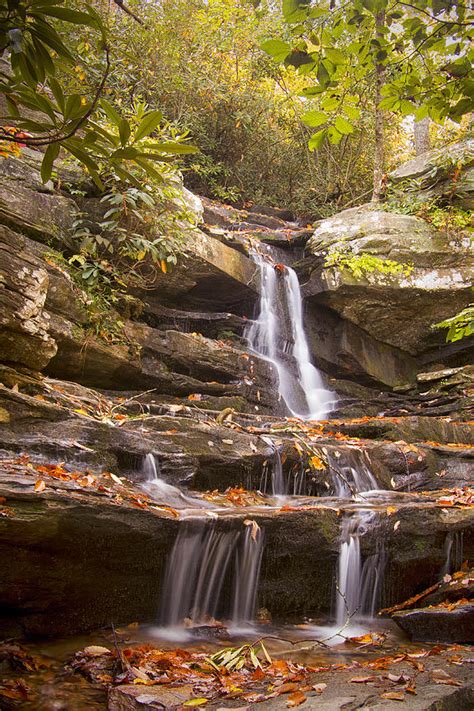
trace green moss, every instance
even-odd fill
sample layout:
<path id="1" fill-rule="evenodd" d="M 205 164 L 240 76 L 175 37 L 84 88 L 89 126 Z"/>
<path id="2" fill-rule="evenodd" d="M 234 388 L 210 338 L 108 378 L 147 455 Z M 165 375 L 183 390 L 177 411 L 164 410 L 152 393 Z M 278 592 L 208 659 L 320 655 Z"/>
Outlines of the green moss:
<path id="1" fill-rule="evenodd" d="M 413 266 L 409 264 L 396 262 L 392 260 L 382 258 L 363 252 L 356 254 L 347 249 L 345 250 L 336 250 L 330 251 L 326 257 L 324 264 L 325 268 L 334 267 L 349 270 L 355 278 L 361 278 L 371 274 L 377 274 L 393 276 L 409 276 L 413 269 Z"/>

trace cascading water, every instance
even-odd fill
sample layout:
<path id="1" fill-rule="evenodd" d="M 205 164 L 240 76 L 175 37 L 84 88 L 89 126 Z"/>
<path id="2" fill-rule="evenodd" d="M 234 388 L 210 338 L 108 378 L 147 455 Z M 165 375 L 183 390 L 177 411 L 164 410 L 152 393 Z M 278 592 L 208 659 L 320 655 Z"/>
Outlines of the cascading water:
<path id="1" fill-rule="evenodd" d="M 260 574 L 260 570 L 263 551 L 263 534 L 261 530 L 248 526 L 245 532 L 241 548 L 236 550 L 235 573 L 235 582 L 233 592 L 232 619 L 233 625 L 240 625 L 250 622 L 254 617 L 257 598 L 257 588 Z"/>
<path id="2" fill-rule="evenodd" d="M 335 495 L 341 498 L 351 497 L 357 499 L 359 494 L 370 491 L 378 490 L 379 486 L 369 467 L 369 463 L 366 459 L 366 454 L 362 449 L 346 447 L 345 449 L 333 451 L 327 450 L 327 457 L 332 483 L 332 488 Z"/>
<path id="3" fill-rule="evenodd" d="M 143 487 L 148 494 L 157 501 L 177 509 L 211 509 L 215 507 L 209 502 L 193 497 L 188 496 L 182 492 L 179 488 L 167 483 L 159 475 L 159 466 L 153 454 L 149 453 L 145 457 L 142 470 L 146 478 Z"/>
<path id="4" fill-rule="evenodd" d="M 441 573 L 442 576 L 458 571 L 461 567 L 463 560 L 463 532 L 455 532 L 449 531 L 446 536 L 444 549 L 445 555 L 445 562 L 442 568 Z"/>
<path id="5" fill-rule="evenodd" d="M 366 532 L 373 515 L 370 511 L 362 511 L 355 515 L 348 517 L 344 522 L 339 556 L 336 597 L 336 624 L 340 627 L 344 626 L 349 619 L 353 622 L 368 617 L 373 617 L 380 597 L 385 561 L 385 553 L 381 544 L 375 553 L 362 562 L 360 539 Z"/>
<path id="6" fill-rule="evenodd" d="M 198 526 L 183 524 L 167 561 L 162 590 L 162 601 L 159 617 L 160 624 L 169 627 L 178 627 L 187 619 L 195 626 L 208 624 L 218 617 L 230 620 L 235 626 L 251 622 L 254 617 L 263 546 L 263 532 L 252 524 L 244 530 L 220 531 L 211 524 Z"/>
<path id="7" fill-rule="evenodd" d="M 331 410 L 335 402 L 335 394 L 325 388 L 321 375 L 311 362 L 309 349 L 303 325 L 302 297 L 296 273 L 290 268 L 277 266 L 270 259 L 254 251 L 252 255 L 260 270 L 260 292 L 259 315 L 247 330 L 246 335 L 252 349 L 273 364 L 277 372 L 279 384 L 279 394 L 292 414 L 305 419 L 324 419 Z"/>

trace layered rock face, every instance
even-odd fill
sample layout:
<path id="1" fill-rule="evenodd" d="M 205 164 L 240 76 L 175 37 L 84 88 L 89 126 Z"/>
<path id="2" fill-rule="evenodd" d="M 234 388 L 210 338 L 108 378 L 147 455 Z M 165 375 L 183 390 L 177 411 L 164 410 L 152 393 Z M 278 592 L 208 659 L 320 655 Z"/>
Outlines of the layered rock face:
<path id="1" fill-rule="evenodd" d="M 204 225 L 190 226 L 186 255 L 170 274 L 158 274 L 149 291 L 133 290 L 133 308 L 118 307 L 107 315 L 121 327 L 112 339 L 95 326 L 89 296 L 72 277 L 66 261 L 76 248 L 71 243 L 71 225 L 79 210 L 96 216 L 99 201 L 88 193 L 78 201 L 70 192 L 83 178 L 70 169 L 62 175 L 62 189 L 39 181 L 39 156 L 27 150 L 22 158 L 0 161 L 0 563 L 6 573 L 0 586 L 1 628 L 5 635 L 49 635 L 78 632 L 108 623 L 155 619 L 165 561 L 180 524 L 173 508 L 145 497 L 145 457 L 152 454 L 160 474 L 168 483 L 188 487 L 213 501 L 228 488 L 263 489 L 279 455 L 285 476 L 306 479 L 308 499 L 298 511 L 290 507 L 236 505 L 219 518 L 216 525 L 237 532 L 252 518 L 266 533 L 259 601 L 277 618 L 310 612 L 329 614 L 344 516 L 353 514 L 352 502 L 321 504 L 317 498 L 336 488 L 335 462 L 346 462 L 344 471 L 368 466 L 378 485 L 394 493 L 399 525 L 381 503 L 373 536 L 362 540 L 363 556 L 374 555 L 377 540 L 384 539 L 389 562 L 384 594 L 387 605 L 430 583 L 443 567 L 446 536 L 452 529 L 463 535 L 465 555 L 473 555 L 474 540 L 471 509 L 455 506 L 447 512 L 439 502 L 439 487 L 468 486 L 472 481 L 472 367 L 466 365 L 468 344 L 444 346 L 443 335 L 431 330 L 432 323 L 452 315 L 469 302 L 472 262 L 467 241 L 438 234 L 421 220 L 367 207 L 349 210 L 321 223 L 314 233 L 292 221 L 289 214 L 259 206 L 243 211 L 204 200 Z M 298 262 L 306 297 L 305 325 L 315 359 L 340 397 L 337 414 L 347 416 L 310 429 L 303 446 L 304 426 L 284 419 L 274 371 L 267 361 L 249 352 L 244 333 L 258 298 L 258 275 L 249 254 L 252 245 L 268 245 L 277 267 Z M 324 266 L 328 254 L 347 250 L 402 264 L 402 271 L 355 274 L 343 265 Z M 328 459 L 326 468 L 311 470 L 309 460 Z M 206 521 L 215 518 L 211 505 Z"/>

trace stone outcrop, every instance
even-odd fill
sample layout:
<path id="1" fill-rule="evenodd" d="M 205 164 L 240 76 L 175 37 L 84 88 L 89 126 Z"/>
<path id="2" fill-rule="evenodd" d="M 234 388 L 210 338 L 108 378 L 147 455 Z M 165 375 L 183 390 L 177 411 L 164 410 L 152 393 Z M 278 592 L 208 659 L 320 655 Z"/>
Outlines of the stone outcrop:
<path id="1" fill-rule="evenodd" d="M 346 362 L 357 376 L 365 372 L 369 377 L 392 386 L 414 379 L 417 364 L 435 359 L 442 361 L 444 334 L 433 329 L 433 324 L 453 315 L 468 305 L 472 299 L 471 287 L 474 276 L 474 257 L 469 235 L 448 235 L 437 232 L 419 218 L 387 212 L 369 205 L 346 210 L 319 223 L 307 247 L 308 256 L 300 266 L 307 278 L 303 292 L 314 310 L 322 306 L 330 311 L 320 321 L 319 331 L 329 333 L 320 346 L 313 340 L 316 357 L 327 363 L 332 356 L 341 372 Z M 335 345 L 333 336 L 335 326 L 339 328 L 340 337 Z M 324 266 L 328 255 L 333 255 L 334 266 Z M 376 260 L 364 264 L 364 254 Z M 462 343 L 461 348 L 466 348 L 469 343 Z"/>
<path id="2" fill-rule="evenodd" d="M 455 204 L 466 210 L 474 210 L 474 140 L 470 139 L 441 148 L 426 152 L 402 165 L 389 175 L 389 187 L 401 190 L 408 194 L 412 194 L 420 200 L 428 200 L 434 198 L 446 201 L 450 204 Z"/>
<path id="3" fill-rule="evenodd" d="M 0 225 L 0 349 L 2 360 L 39 370 L 45 367 L 56 352 L 57 346 L 49 331 L 50 325 L 49 318 L 44 308 L 49 286 L 49 278 L 44 263 L 26 248 L 27 239 Z"/>

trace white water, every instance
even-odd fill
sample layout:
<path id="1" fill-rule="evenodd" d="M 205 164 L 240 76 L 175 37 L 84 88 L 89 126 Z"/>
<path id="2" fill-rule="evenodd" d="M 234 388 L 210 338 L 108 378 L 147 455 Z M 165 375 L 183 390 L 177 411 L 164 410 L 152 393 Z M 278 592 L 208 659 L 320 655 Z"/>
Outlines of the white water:
<path id="1" fill-rule="evenodd" d="M 253 258 L 260 270 L 260 298 L 258 319 L 248 328 L 246 335 L 253 350 L 260 355 L 271 361 L 277 372 L 279 384 L 279 393 L 292 415 L 307 419 L 324 419 L 333 408 L 336 399 L 334 394 L 325 388 L 321 375 L 311 362 L 309 349 L 304 329 L 301 291 L 296 273 L 290 267 L 285 267 L 283 271 L 277 270 L 273 262 L 258 253 L 253 253 Z"/>
<path id="2" fill-rule="evenodd" d="M 252 526 L 246 526 L 244 530 L 220 531 L 213 525 L 190 526 L 183 523 L 167 561 L 162 590 L 162 602 L 159 614 L 160 625 L 177 630 L 186 620 L 189 626 L 196 626 L 210 624 L 219 617 L 231 621 L 232 627 L 250 623 L 254 618 L 263 546 L 263 533 L 258 529 L 254 531 Z"/>
<path id="3" fill-rule="evenodd" d="M 445 555 L 445 562 L 441 571 L 441 576 L 454 573 L 460 569 L 463 561 L 463 532 L 457 532 L 449 531 L 446 536 L 444 549 Z"/>
<path id="4" fill-rule="evenodd" d="M 369 462 L 366 461 L 366 454 L 363 449 L 346 447 L 346 448 L 333 451 L 327 450 L 327 455 L 334 494 L 341 498 L 346 498 L 351 497 L 358 500 L 358 494 L 371 491 L 378 490 L 379 486 L 369 467 Z"/>
<path id="5" fill-rule="evenodd" d="M 377 551 L 363 562 L 361 552 L 360 538 L 365 534 L 372 517 L 372 512 L 362 511 L 348 518 L 343 522 L 342 537 L 339 556 L 336 596 L 336 626 L 343 627 L 348 621 L 352 623 L 365 618 L 374 616 L 381 591 L 385 561 L 385 556 L 382 546 Z"/>
<path id="6" fill-rule="evenodd" d="M 143 485 L 144 490 L 157 502 L 180 510 L 212 509 L 215 508 L 212 503 L 193 497 L 188 496 L 182 492 L 179 488 L 167 483 L 159 475 L 159 466 L 153 454 L 150 453 L 146 455 L 143 465 L 143 472 L 146 476 L 146 480 Z"/>

